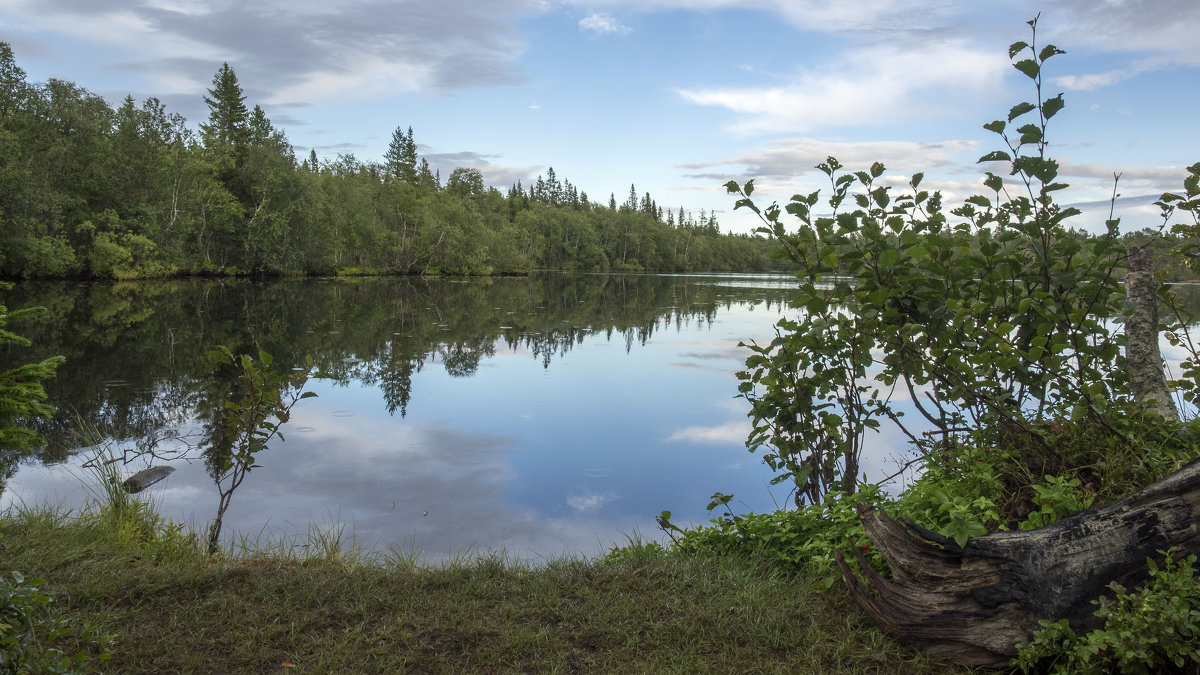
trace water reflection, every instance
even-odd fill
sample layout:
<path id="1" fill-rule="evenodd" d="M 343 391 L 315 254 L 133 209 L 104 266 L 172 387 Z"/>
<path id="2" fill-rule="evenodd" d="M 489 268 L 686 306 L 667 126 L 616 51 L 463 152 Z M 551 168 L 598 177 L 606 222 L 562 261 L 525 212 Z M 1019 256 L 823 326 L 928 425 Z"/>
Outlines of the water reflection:
<path id="1" fill-rule="evenodd" d="M 791 293 L 791 278 L 755 276 L 577 276 L 446 281 L 414 279 L 313 280 L 268 282 L 198 280 L 128 284 L 27 284 L 7 298 L 9 306 L 46 305 L 50 310 L 40 323 L 21 327 L 39 353 L 0 354 L 6 360 L 58 353 L 69 359 L 47 389 L 54 403 L 122 439 L 142 439 L 171 430 L 197 434 L 228 397 L 228 385 L 213 377 L 204 352 L 222 343 L 236 352 L 264 347 L 283 369 L 311 354 L 332 380 L 309 383 L 320 396 L 298 404 L 283 443 L 265 453 L 226 515 L 226 527 L 254 538 L 291 536 L 329 518 L 348 524 L 365 546 L 415 548 L 432 558 L 499 547 L 521 556 L 598 550 L 636 527 L 654 534 L 653 515 L 666 507 L 698 521 L 712 491 L 735 492 L 751 509 L 771 508 L 766 469 L 744 451 L 745 413 L 733 374 L 745 359 L 738 340 L 768 338 Z M 71 415 L 63 414 L 40 429 L 52 442 L 39 456 L 23 463 L 4 500 L 81 499 Z M 203 531 L 217 498 L 202 458 L 194 455 L 152 491 L 162 511 Z"/>

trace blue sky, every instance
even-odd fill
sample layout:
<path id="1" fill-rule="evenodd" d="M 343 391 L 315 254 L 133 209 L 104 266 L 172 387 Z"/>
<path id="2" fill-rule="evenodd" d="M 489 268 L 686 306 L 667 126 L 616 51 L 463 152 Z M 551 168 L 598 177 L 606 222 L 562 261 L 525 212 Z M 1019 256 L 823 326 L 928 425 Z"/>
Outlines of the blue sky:
<path id="1" fill-rule="evenodd" d="M 980 127 L 1033 94 L 1027 80 L 1008 65 L 1006 46 L 1029 37 L 1025 22 L 1040 11 L 1039 42 L 1051 42 L 1069 52 L 1050 61 L 1046 94 L 1065 93 L 1067 105 L 1048 132 L 1071 189 L 1062 199 L 1079 203 L 1105 201 L 1112 192 L 1112 175 L 1119 172 L 1125 228 L 1139 228 L 1160 223 L 1146 196 L 1180 188 L 1185 167 L 1200 160 L 1200 137 L 1195 130 L 1200 92 L 1200 3 L 1190 0 L 923 1 L 709 0 L 515 0 L 412 2 L 377 0 L 0 0 L 0 40 L 11 43 L 19 63 L 35 82 L 54 77 L 73 81 L 117 103 L 126 95 L 158 97 L 195 124 L 208 115 L 201 97 L 224 60 L 234 66 L 251 105 L 260 104 L 302 155 L 313 149 L 326 160 L 347 152 L 366 162 L 380 160 L 394 128 L 412 126 L 420 151 L 445 178 L 457 166 L 474 166 L 497 188 L 534 179 L 550 166 L 596 201 L 625 200 L 631 183 L 665 207 L 716 210 L 725 230 L 745 231 L 753 224 L 746 212 L 733 213 L 722 182 L 754 178 L 765 202 L 824 187 L 811 168 L 831 153 L 854 169 L 882 160 L 899 184 L 917 170 L 952 203 L 980 190 L 979 156 L 998 147 L 998 139 Z M 1105 207 L 1092 207 L 1080 226 L 1094 226 Z"/>

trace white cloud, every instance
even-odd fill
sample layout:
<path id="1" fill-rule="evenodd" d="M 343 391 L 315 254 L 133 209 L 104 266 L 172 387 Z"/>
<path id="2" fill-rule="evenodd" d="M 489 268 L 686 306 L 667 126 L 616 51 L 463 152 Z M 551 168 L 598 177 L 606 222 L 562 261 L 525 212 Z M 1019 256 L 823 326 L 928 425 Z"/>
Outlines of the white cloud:
<path id="1" fill-rule="evenodd" d="M 583 514 L 589 514 L 596 513 L 608 504 L 616 500 L 616 496 L 609 494 L 602 495 L 598 494 L 590 494 L 588 495 L 580 495 L 568 497 L 566 501 L 568 505 L 577 512 Z"/>
<path id="2" fill-rule="evenodd" d="M 610 15 L 606 14 L 601 14 L 593 12 L 583 19 L 578 22 L 580 30 L 591 33 L 596 36 L 611 34 L 627 34 L 631 32 L 630 28 L 626 26 Z"/>
<path id="3" fill-rule="evenodd" d="M 902 29 L 925 23 L 932 17 L 955 13 L 958 8 L 946 3 L 934 4 L 921 0 L 857 0 L 852 3 L 837 3 L 824 0 L 567 0 L 567 4 L 624 8 L 629 10 L 646 12 L 668 10 L 709 11 L 731 9 L 767 11 L 775 13 L 788 23 L 803 29 L 827 31 L 892 30 Z"/>
<path id="4" fill-rule="evenodd" d="M 1129 78 L 1132 74 L 1124 68 L 1105 72 L 1080 75 L 1069 75 L 1052 78 L 1053 83 L 1070 90 L 1078 90 L 1089 91 L 1115 84 Z"/>
<path id="5" fill-rule="evenodd" d="M 256 0 L 233 2 L 229 0 L 92 0 L 84 4 L 69 0 L 3 0 L 0 16 L 5 23 L 24 22 L 36 30 L 73 37 L 82 44 L 122 47 L 136 45 L 120 68 L 143 73 L 152 82 L 187 86 L 187 91 L 160 91 L 156 94 L 195 93 L 197 83 L 207 83 L 223 61 L 231 63 L 250 97 L 283 103 L 314 103 L 345 95 L 361 98 L 411 91 L 445 91 L 480 85 L 510 84 L 523 78 L 515 60 L 526 48 L 514 25 L 521 16 L 542 11 L 534 0 L 498 0 L 488 3 L 454 0 L 433 3 L 397 2 L 386 8 L 371 0 L 349 0 L 332 8 L 327 2 Z"/>
<path id="6" fill-rule="evenodd" d="M 1076 164 L 1064 159 L 1056 158 L 1059 163 L 1059 176 L 1091 179 L 1097 179 L 1111 186 L 1114 175 L 1120 174 L 1119 188 L 1125 186 L 1137 187 L 1141 191 L 1156 191 L 1161 192 L 1179 189 L 1187 173 L 1185 167 L 1157 167 L 1141 166 L 1119 167 L 1095 163 L 1082 163 Z"/>
<path id="7" fill-rule="evenodd" d="M 679 96 L 696 105 L 724 107 L 742 115 L 735 129 L 744 132 L 811 132 L 818 129 L 884 123 L 956 113 L 954 101 L 975 95 L 984 95 L 999 88 L 1009 68 L 1005 55 L 992 50 L 977 49 L 956 41 L 928 43 L 914 48 L 897 45 L 884 45 L 863 48 L 840 60 L 804 69 L 787 86 L 677 89 Z"/>
<path id="8" fill-rule="evenodd" d="M 710 169 L 691 176 L 715 179 L 724 176 L 724 181 L 736 175 L 746 178 L 793 178 L 816 173 L 816 166 L 830 156 L 835 157 L 850 170 L 864 169 L 879 160 L 892 172 L 908 173 L 955 166 L 965 161 L 975 162 L 978 145 L 977 141 L 949 140 L 931 143 L 896 141 L 839 142 L 805 137 L 778 139 L 766 142 L 755 151 L 719 162 L 684 163 L 680 168 L 697 170 Z M 710 170 L 720 167 L 741 167 L 736 173 Z"/>
<path id="9" fill-rule="evenodd" d="M 417 65 L 389 63 L 382 59 L 366 57 L 351 72 L 319 71 L 304 73 L 298 81 L 279 88 L 272 92 L 270 103 L 289 103 L 299 101 L 316 101 L 332 99 L 350 92 L 357 98 L 373 98 L 377 96 L 396 95 L 420 90 L 430 85 L 432 74 L 428 68 Z"/>
<path id="10" fill-rule="evenodd" d="M 714 444 L 739 444 L 744 443 L 752 428 L 748 421 L 738 421 L 712 427 L 697 426 L 689 427 L 677 431 L 667 438 L 667 442 L 684 442 Z"/>
<path id="11" fill-rule="evenodd" d="M 1039 22 L 1039 33 L 1046 34 L 1046 39 L 1060 45 L 1085 45 L 1104 52 L 1151 53 L 1162 59 L 1157 67 L 1174 64 L 1200 64 L 1200 42 L 1195 39 L 1195 26 L 1200 23 L 1200 3 L 1189 0 L 1060 0 L 1043 14 Z M 1156 67 L 1153 62 L 1145 62 L 1142 67 Z"/>

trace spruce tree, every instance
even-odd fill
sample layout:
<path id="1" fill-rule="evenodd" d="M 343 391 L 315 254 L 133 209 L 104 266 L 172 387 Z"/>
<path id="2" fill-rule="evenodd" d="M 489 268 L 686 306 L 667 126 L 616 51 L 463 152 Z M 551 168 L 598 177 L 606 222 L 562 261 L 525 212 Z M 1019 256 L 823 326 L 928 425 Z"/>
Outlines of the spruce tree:
<path id="1" fill-rule="evenodd" d="M 417 155 L 416 147 L 413 137 L 413 130 L 411 126 L 404 132 L 399 126 L 394 130 L 389 147 L 384 156 L 387 173 L 394 178 L 411 185 L 418 185 Z"/>
<path id="2" fill-rule="evenodd" d="M 425 192 L 435 192 L 439 189 L 438 180 L 434 175 L 426 158 L 422 157 L 420 163 L 417 176 L 417 183 L 421 190 Z"/>
<path id="3" fill-rule="evenodd" d="M 0 451 L 28 450 L 44 442 L 36 432 L 25 427 L 36 418 L 49 416 L 54 410 L 44 402 L 47 397 L 42 382 L 54 376 L 56 369 L 65 360 L 60 356 L 55 356 L 36 363 L 28 363 L 0 372 Z M 9 331 L 4 327 L 11 321 L 16 321 L 44 311 L 41 307 L 10 311 L 0 303 L 0 344 L 7 349 L 13 345 L 25 347 L 31 345 L 28 339 Z M 4 458 L 12 455 L 0 452 L 0 487 L 12 467 Z M 0 282 L 0 290 L 8 290 L 12 285 Z"/>
<path id="4" fill-rule="evenodd" d="M 204 100 L 210 109 L 208 124 L 201 124 L 206 146 L 210 148 L 225 146 L 238 150 L 244 147 L 248 139 L 248 129 L 249 113 L 245 104 L 245 96 L 238 82 L 235 72 L 226 61 L 214 76 L 213 84 Z"/>

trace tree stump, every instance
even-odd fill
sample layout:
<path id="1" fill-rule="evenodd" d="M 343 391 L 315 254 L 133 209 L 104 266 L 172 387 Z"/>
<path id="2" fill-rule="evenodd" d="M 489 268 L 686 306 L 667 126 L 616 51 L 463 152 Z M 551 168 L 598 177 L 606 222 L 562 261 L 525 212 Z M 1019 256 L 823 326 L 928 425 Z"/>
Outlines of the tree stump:
<path id="1" fill-rule="evenodd" d="M 892 571 L 891 581 L 874 571 L 856 550 L 866 581 L 861 583 L 838 550 L 834 554 L 855 600 L 883 628 L 904 643 L 972 665 L 997 667 L 1007 665 L 1018 645 L 1029 641 L 1040 619 L 1067 619 L 1075 632 L 1090 630 L 1100 624 L 1093 601 L 1107 592 L 1111 582 L 1133 587 L 1148 579 L 1147 558 L 1162 559 L 1159 552 L 1175 546 L 1182 555 L 1200 554 L 1200 459 L 1157 482 L 1124 498 L 1058 521 L 1038 530 L 1001 532 L 971 539 L 961 548 L 953 540 L 904 519 L 897 520 L 860 503 L 860 516 L 869 537 Z"/>

